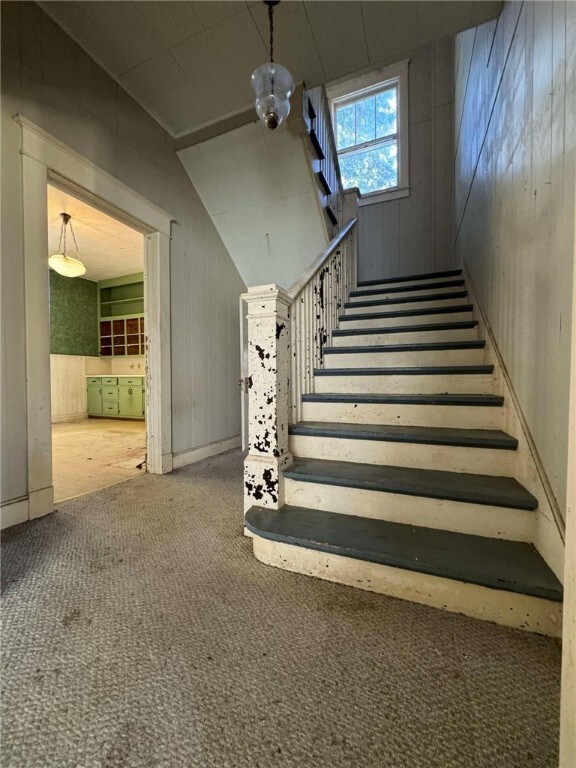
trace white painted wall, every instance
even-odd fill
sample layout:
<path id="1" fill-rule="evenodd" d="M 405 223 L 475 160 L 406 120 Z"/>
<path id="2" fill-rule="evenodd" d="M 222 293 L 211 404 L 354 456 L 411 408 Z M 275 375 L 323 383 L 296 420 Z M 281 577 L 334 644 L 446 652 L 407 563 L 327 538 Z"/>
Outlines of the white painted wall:
<path id="1" fill-rule="evenodd" d="M 270 131 L 259 121 L 179 151 L 180 158 L 208 211 L 242 278 L 248 286 L 276 283 L 288 289 L 295 282 L 326 246 L 328 239 L 302 137 L 294 134 L 286 123 L 274 131 Z"/>
<path id="2" fill-rule="evenodd" d="M 358 280 L 369 280 L 405 274 L 412 274 L 450 269 L 453 265 L 453 66 L 453 38 L 447 38 L 409 52 L 404 58 L 410 58 L 408 79 L 409 101 L 409 151 L 410 193 L 408 197 L 377 203 L 359 209 Z"/>
<path id="3" fill-rule="evenodd" d="M 458 35 L 455 52 L 456 83 L 455 104 L 456 157 L 455 164 L 456 260 L 466 262 L 487 319 L 491 327 L 561 512 L 565 514 L 566 498 L 573 256 L 576 126 L 576 3 L 560 2 L 505 2 L 500 19 Z"/>
<path id="4" fill-rule="evenodd" d="M 175 217 L 171 240 L 172 370 L 173 453 L 186 455 L 193 450 L 240 434 L 239 397 L 237 383 L 239 368 L 238 331 L 238 296 L 246 288 L 173 148 L 173 140 L 107 75 L 33 3 L 2 3 L 2 409 L 2 503 L 26 496 L 26 442 L 23 247 L 20 127 L 11 119 L 16 112 L 23 115 Z"/>

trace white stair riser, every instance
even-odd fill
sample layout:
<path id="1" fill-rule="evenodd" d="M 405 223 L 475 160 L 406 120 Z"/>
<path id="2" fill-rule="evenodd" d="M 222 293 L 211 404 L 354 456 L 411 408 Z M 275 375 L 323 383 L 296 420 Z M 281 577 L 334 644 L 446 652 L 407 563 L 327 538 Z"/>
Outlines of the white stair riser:
<path id="1" fill-rule="evenodd" d="M 561 603 L 430 575 L 355 559 L 272 541 L 254 535 L 253 546 L 255 557 L 263 563 L 290 571 L 382 594 L 479 619 L 492 621 L 505 626 L 522 629 L 560 638 L 562 627 L 562 608 Z"/>
<path id="2" fill-rule="evenodd" d="M 314 393 L 381 394 L 399 394 L 403 393 L 418 394 L 437 394 L 441 393 L 460 394 L 496 394 L 496 381 L 493 376 L 477 374 L 451 375 L 396 375 L 384 376 L 380 375 L 356 376 L 352 374 L 348 376 L 314 376 Z"/>
<path id="3" fill-rule="evenodd" d="M 286 504 L 349 515 L 486 537 L 528 542 L 532 541 L 536 516 L 535 512 L 439 499 L 307 482 L 286 478 L 285 483 Z"/>
<path id="4" fill-rule="evenodd" d="M 400 311 L 407 310 L 423 310 L 431 308 L 451 306 L 455 306 L 468 303 L 468 297 L 462 295 L 462 297 L 446 299 L 433 299 L 424 301 L 410 302 L 394 304 L 378 304 L 366 306 L 354 306 L 345 308 L 345 315 L 350 316 L 356 314 Z"/>
<path id="5" fill-rule="evenodd" d="M 409 331 L 398 333 L 358 334 L 344 336 L 334 335 L 331 344 L 336 347 L 380 345 L 395 344 L 471 341 L 478 339 L 478 328 L 465 328 L 463 329 L 453 329 L 429 331 Z"/>
<path id="6" fill-rule="evenodd" d="M 439 288 L 435 287 L 424 290 L 419 290 L 415 287 L 398 292 L 394 290 L 380 290 L 376 293 L 359 296 L 350 296 L 350 302 L 371 300 L 405 298 L 415 296 L 443 294 L 466 290 L 465 285 L 458 285 Z M 359 290 L 375 290 L 374 288 L 368 289 L 364 287 Z"/>
<path id="7" fill-rule="evenodd" d="M 402 425 L 472 429 L 501 429 L 503 422 L 503 407 L 487 406 L 468 406 L 405 404 L 326 403 L 304 402 L 302 420 L 307 421 L 331 421 L 352 423 Z"/>
<path id="8" fill-rule="evenodd" d="M 473 320 L 473 310 L 459 312 L 425 315 L 406 316 L 386 318 L 353 319 L 340 321 L 339 328 L 344 329 L 385 328 L 404 326 L 450 322 L 466 321 Z M 367 308 L 366 314 L 371 314 L 370 308 Z M 347 314 L 346 317 L 354 317 L 355 313 L 351 315 Z M 373 310 L 372 314 L 378 311 Z"/>
<path id="9" fill-rule="evenodd" d="M 485 349 L 460 349 L 422 350 L 391 352 L 386 352 L 330 353 L 324 355 L 324 365 L 325 369 L 342 368 L 370 368 L 439 366 L 460 365 L 480 365 L 484 363 Z"/>
<path id="10" fill-rule="evenodd" d="M 405 287 L 420 286 L 424 284 L 435 284 L 440 282 L 453 281 L 463 279 L 463 275 L 455 275 L 451 276 L 447 276 L 424 278 L 420 277 L 415 279 L 381 285 L 358 285 L 358 290 L 370 290 L 382 288 L 384 290 L 390 287 Z"/>
<path id="11" fill-rule="evenodd" d="M 293 455 L 302 458 L 313 458 L 326 460 L 420 468 L 485 475 L 514 476 L 516 452 L 508 450 L 387 441 L 315 436 L 290 435 L 290 450 Z"/>

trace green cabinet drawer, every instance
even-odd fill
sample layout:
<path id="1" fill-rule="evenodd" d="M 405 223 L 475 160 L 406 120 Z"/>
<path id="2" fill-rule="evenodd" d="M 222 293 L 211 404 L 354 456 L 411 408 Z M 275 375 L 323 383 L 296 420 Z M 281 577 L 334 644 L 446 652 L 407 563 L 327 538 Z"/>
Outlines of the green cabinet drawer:
<path id="1" fill-rule="evenodd" d="M 87 385 L 89 388 L 92 387 L 100 387 L 102 383 L 102 381 L 101 377 L 91 377 L 87 379 Z"/>
<path id="2" fill-rule="evenodd" d="M 102 396 L 103 400 L 109 400 L 118 401 L 119 395 L 119 391 L 118 387 L 102 387 Z"/>
<path id="3" fill-rule="evenodd" d="M 103 377 L 102 379 L 102 383 L 104 386 L 109 385 L 114 385 L 114 386 L 118 384 L 118 378 L 116 377 Z"/>
<path id="4" fill-rule="evenodd" d="M 143 377 L 119 377 L 119 386 L 143 386 Z"/>
<path id="5" fill-rule="evenodd" d="M 110 401 L 103 401 L 103 412 L 102 410 L 103 415 L 114 416 L 119 415 L 119 406 L 118 402 Z"/>

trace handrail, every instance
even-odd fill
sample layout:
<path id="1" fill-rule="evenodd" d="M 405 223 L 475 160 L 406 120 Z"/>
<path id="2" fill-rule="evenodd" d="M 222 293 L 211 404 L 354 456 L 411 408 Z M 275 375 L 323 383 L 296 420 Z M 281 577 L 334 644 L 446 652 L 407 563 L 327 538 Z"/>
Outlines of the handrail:
<path id="1" fill-rule="evenodd" d="M 351 218 L 348 222 L 330 242 L 326 248 L 309 267 L 297 281 L 296 280 L 287 292 L 293 302 L 315 274 L 323 265 L 357 222 L 357 218 Z"/>

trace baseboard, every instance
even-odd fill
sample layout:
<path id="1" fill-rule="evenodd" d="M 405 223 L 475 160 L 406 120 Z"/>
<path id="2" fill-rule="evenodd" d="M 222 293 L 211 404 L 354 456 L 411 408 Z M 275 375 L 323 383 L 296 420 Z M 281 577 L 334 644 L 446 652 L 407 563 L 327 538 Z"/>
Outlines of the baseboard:
<path id="1" fill-rule="evenodd" d="M 52 416 L 51 421 L 52 424 L 68 422 L 79 422 L 88 419 L 88 413 L 83 413 L 81 414 L 72 414 L 68 415 Z"/>
<path id="2" fill-rule="evenodd" d="M 27 496 L 26 498 L 14 500 L 6 503 L 0 508 L 0 529 L 3 530 L 9 527 L 25 522 L 29 519 L 29 502 Z"/>
<path id="3" fill-rule="evenodd" d="M 538 508 L 533 543 L 559 580 L 563 583 L 564 573 L 565 525 L 545 469 L 513 385 L 511 378 L 475 288 L 468 265 L 465 260 L 463 264 L 468 289 L 478 316 L 480 337 L 485 336 L 486 342 L 487 362 L 494 364 L 495 374 L 499 380 L 499 389 L 505 400 L 505 419 L 504 430 L 519 440 L 517 455 L 515 476 L 538 500 Z"/>
<path id="4" fill-rule="evenodd" d="M 193 449 L 173 454 L 172 466 L 174 470 L 230 450 L 240 448 L 241 444 L 241 435 L 235 435 L 235 436 L 203 445 Z"/>

